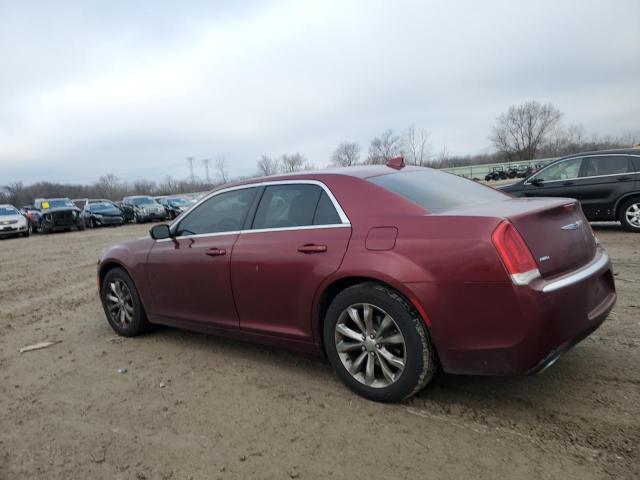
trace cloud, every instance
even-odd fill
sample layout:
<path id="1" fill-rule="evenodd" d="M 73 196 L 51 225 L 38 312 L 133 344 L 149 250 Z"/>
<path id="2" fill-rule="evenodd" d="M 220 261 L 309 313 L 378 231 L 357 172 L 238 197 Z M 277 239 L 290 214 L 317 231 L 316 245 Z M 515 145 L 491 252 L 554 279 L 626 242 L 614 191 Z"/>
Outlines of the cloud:
<path id="1" fill-rule="evenodd" d="M 342 140 L 358 140 L 365 150 L 371 138 L 387 128 L 402 129 L 412 123 L 431 131 L 434 149 L 445 145 L 451 154 L 486 152 L 491 122 L 511 104 L 533 99 L 555 102 L 570 123 L 582 123 L 588 131 L 613 134 L 636 128 L 640 112 L 640 31 L 635 24 L 640 5 L 633 0 L 610 3 L 584 1 L 519 3 L 499 1 L 482 3 L 470 2 L 190 2 L 186 5 L 157 2 L 74 2 L 0 6 L 0 60 L 6 73 L 0 79 L 0 179 L 90 181 L 107 172 L 126 178 L 186 177 L 185 157 L 208 158 L 225 155 L 232 175 L 251 174 L 260 155 L 299 151 L 319 166 L 326 164 L 334 147 Z"/>

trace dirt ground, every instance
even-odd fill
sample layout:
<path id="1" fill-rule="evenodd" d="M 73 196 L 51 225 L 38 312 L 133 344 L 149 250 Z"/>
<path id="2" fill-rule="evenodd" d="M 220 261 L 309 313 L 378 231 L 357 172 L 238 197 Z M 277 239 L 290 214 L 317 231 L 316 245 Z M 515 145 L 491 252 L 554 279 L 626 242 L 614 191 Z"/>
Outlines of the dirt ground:
<path id="1" fill-rule="evenodd" d="M 116 338 L 105 319 L 96 294 L 95 267 L 100 250 L 114 243 L 145 235 L 149 226 L 133 226 L 0 241 L 0 479 L 150 479 L 347 478 L 351 479 L 524 478 L 577 479 L 640 478 L 640 237 L 607 225 L 595 228 L 614 261 L 619 302 L 603 326 L 543 374 L 524 378 L 501 378 L 441 376 L 432 385 L 408 402 L 394 405 L 377 404 L 357 397 L 343 386 L 324 362 L 276 350 L 167 328 L 133 339 Z M 60 342 L 45 349 L 19 354 L 18 348 L 46 340 Z"/>

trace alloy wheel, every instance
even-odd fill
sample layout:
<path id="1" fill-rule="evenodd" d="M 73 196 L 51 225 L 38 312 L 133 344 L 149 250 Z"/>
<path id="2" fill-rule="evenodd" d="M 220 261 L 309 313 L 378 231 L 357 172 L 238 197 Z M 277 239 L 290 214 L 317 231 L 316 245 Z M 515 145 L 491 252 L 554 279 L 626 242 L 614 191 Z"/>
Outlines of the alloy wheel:
<path id="1" fill-rule="evenodd" d="M 636 228 L 640 228 L 640 203 L 631 203 L 627 208 L 625 214 L 626 219 L 629 224 Z"/>
<path id="2" fill-rule="evenodd" d="M 404 370 L 406 362 L 406 346 L 404 337 L 394 319 L 379 307 L 368 303 L 352 304 L 340 314 L 335 329 L 335 343 L 338 355 L 343 365 L 353 378 L 369 387 L 378 388 L 385 388 L 397 381 Z"/>
<path id="3" fill-rule="evenodd" d="M 115 279 L 107 285 L 108 291 L 106 294 L 107 307 L 112 320 L 115 323 L 122 327 L 126 327 L 132 322 L 134 310 L 133 299 L 129 288 L 123 280 L 119 279 Z"/>

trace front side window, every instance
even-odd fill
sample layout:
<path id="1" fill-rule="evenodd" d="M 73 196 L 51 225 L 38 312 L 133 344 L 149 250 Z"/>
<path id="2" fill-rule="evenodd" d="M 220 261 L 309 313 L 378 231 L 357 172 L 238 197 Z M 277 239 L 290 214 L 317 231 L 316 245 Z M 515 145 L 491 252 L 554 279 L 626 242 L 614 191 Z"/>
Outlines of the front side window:
<path id="1" fill-rule="evenodd" d="M 253 229 L 280 228 L 285 228 L 314 225 L 314 215 L 323 190 L 319 186 L 306 184 L 285 184 L 283 185 L 274 185 L 266 187 L 258 208 L 253 225 Z"/>
<path id="2" fill-rule="evenodd" d="M 544 181 L 553 181 L 574 179 L 579 177 L 580 169 L 583 158 L 574 158 L 553 164 L 543 170 L 532 178 L 533 179 Z"/>
<path id="3" fill-rule="evenodd" d="M 602 156 L 585 157 L 585 161 L 586 163 L 584 176 L 590 177 L 595 176 L 612 175 L 629 173 L 633 170 L 630 164 L 629 157 L 621 155 L 606 155 Z"/>
<path id="4" fill-rule="evenodd" d="M 176 231 L 176 236 L 183 236 L 238 231 L 242 229 L 248 212 L 256 194 L 256 188 L 252 187 L 221 193 L 210 198 L 199 205 L 184 218 L 178 225 Z"/>

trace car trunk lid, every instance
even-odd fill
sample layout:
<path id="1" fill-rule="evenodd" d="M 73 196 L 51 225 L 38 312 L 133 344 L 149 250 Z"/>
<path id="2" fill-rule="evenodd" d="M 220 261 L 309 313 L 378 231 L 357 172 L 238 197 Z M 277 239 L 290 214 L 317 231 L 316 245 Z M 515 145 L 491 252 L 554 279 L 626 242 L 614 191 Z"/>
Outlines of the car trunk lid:
<path id="1" fill-rule="evenodd" d="M 575 200 L 564 198 L 525 198 L 521 199 L 508 199 L 498 202 L 489 202 L 473 206 L 450 210 L 440 215 L 450 215 L 490 216 L 509 220 L 518 231 L 529 248 L 543 277 L 549 277 L 579 268 L 589 262 L 595 254 L 596 242 L 590 227 L 579 205 Z"/>

